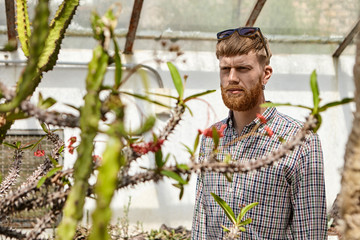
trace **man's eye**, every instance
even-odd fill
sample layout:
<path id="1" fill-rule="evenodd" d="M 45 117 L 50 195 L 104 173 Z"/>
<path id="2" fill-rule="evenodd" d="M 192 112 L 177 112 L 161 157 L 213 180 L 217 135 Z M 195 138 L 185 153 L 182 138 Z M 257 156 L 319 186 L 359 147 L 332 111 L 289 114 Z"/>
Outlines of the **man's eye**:
<path id="1" fill-rule="evenodd" d="M 245 67 L 238 67 L 237 70 L 240 71 L 245 71 L 250 69 L 246 67 Z"/>

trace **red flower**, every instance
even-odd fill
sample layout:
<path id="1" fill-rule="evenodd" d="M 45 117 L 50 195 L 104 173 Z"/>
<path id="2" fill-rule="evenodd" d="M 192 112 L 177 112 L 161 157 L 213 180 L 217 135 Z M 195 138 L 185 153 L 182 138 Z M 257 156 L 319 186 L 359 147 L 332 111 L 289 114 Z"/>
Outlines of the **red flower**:
<path id="1" fill-rule="evenodd" d="M 259 118 L 261 122 L 261 123 L 266 124 L 267 122 L 266 118 L 262 115 L 258 113 L 256 114 L 257 118 Z"/>
<path id="2" fill-rule="evenodd" d="M 73 154 L 75 148 L 71 146 L 68 146 L 68 150 L 70 154 Z"/>
<path id="3" fill-rule="evenodd" d="M 198 130 L 199 134 L 203 134 L 206 137 L 211 137 L 212 139 L 213 135 L 213 131 L 212 128 L 208 128 L 206 129 L 202 131 L 203 130 Z M 221 125 L 220 129 L 217 129 L 217 132 L 220 138 L 224 136 L 223 132 L 227 125 L 226 124 L 222 124 L 224 125 Z"/>
<path id="4" fill-rule="evenodd" d="M 98 155 L 94 155 L 93 154 L 92 159 L 95 164 L 99 164 L 102 160 L 102 157 Z"/>
<path id="5" fill-rule="evenodd" d="M 149 152 L 156 152 L 160 150 L 162 145 L 164 141 L 164 139 L 160 139 L 155 142 L 155 143 L 151 141 L 152 142 L 144 143 L 132 144 L 130 145 L 134 152 L 138 153 L 139 154 L 145 154 Z"/>
<path id="6" fill-rule="evenodd" d="M 69 145 L 70 146 L 74 143 L 75 143 L 77 139 L 74 135 L 73 137 L 70 137 L 68 141 L 70 142 Z"/>
<path id="7" fill-rule="evenodd" d="M 271 130 L 268 126 L 264 126 L 266 127 L 264 128 L 267 133 L 267 134 L 270 138 L 273 134 L 272 128 Z"/>
<path id="8" fill-rule="evenodd" d="M 38 148 L 38 150 L 34 152 L 34 156 L 39 157 L 41 157 L 45 155 L 45 151 L 43 150 L 39 150 Z"/>

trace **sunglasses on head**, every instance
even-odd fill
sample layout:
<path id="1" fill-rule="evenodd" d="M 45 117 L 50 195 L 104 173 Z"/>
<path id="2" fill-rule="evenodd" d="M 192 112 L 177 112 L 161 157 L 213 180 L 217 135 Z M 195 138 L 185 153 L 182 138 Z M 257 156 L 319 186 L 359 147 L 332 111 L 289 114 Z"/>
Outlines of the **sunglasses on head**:
<path id="1" fill-rule="evenodd" d="M 226 39 L 236 32 L 241 36 L 244 37 L 250 37 L 254 36 L 258 32 L 264 46 L 267 56 L 268 57 L 269 57 L 269 53 L 265 42 L 264 37 L 261 32 L 260 28 L 256 27 L 239 27 L 241 28 L 231 29 L 225 30 L 218 33 L 217 34 L 217 39 L 220 40 Z"/>

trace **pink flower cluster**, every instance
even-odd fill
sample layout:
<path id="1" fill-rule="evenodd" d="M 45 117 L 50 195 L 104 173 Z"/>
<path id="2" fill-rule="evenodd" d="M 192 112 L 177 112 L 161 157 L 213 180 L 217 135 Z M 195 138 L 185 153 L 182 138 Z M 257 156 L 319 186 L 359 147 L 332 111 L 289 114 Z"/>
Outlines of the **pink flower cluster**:
<path id="1" fill-rule="evenodd" d="M 39 150 L 38 148 L 38 150 L 34 152 L 34 156 L 39 157 L 41 157 L 45 155 L 45 151 L 43 150 Z"/>
<path id="2" fill-rule="evenodd" d="M 257 118 L 259 118 L 261 122 L 261 123 L 266 124 L 267 122 L 266 118 L 262 115 L 258 113 L 256 114 Z"/>
<path id="3" fill-rule="evenodd" d="M 76 147 L 72 146 L 77 140 L 78 139 L 74 136 L 72 137 L 70 137 L 69 141 L 68 139 L 69 145 L 67 147 L 70 154 L 73 154 L 75 148 Z"/>
<path id="4" fill-rule="evenodd" d="M 93 162 L 98 165 L 98 163 L 99 165 L 102 160 L 102 157 L 98 155 L 93 155 L 92 158 Z"/>
<path id="5" fill-rule="evenodd" d="M 213 132 L 212 128 L 208 128 L 204 130 L 198 130 L 199 134 L 203 134 L 206 137 L 210 137 L 212 138 L 213 136 Z M 226 124 L 222 124 L 224 125 L 221 125 L 220 129 L 217 129 L 218 136 L 220 137 L 220 138 L 224 136 L 223 131 L 224 133 L 224 129 L 228 126 Z"/>
<path id="6" fill-rule="evenodd" d="M 267 133 L 267 134 L 270 138 L 273 134 L 273 133 L 272 129 L 267 126 L 264 127 L 266 128 L 264 128 Z"/>
<path id="7" fill-rule="evenodd" d="M 136 144 L 131 144 L 130 146 L 133 150 L 135 152 L 139 154 L 145 154 L 149 152 L 156 152 L 160 150 L 163 143 L 164 143 L 164 139 L 159 139 L 155 142 L 153 142 L 151 141 L 147 143 L 144 142 Z"/>
<path id="8" fill-rule="evenodd" d="M 259 121 L 263 124 L 266 124 L 267 122 L 266 118 L 262 115 L 257 113 L 256 116 L 261 120 Z M 271 128 L 267 126 L 265 126 L 264 129 L 267 133 L 267 134 L 270 138 L 273 134 L 273 132 Z"/>

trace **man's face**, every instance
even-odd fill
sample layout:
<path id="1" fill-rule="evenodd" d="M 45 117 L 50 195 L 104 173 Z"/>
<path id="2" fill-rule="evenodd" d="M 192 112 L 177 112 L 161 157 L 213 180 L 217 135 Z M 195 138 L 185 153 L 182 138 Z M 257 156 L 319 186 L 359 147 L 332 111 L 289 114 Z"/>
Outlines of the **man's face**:
<path id="1" fill-rule="evenodd" d="M 252 51 L 245 55 L 240 55 L 229 57 L 223 56 L 219 58 L 221 87 L 222 97 L 225 105 L 230 109 L 236 111 L 247 111 L 259 104 L 262 96 L 262 85 L 265 84 L 265 74 L 264 67 L 259 64 L 256 54 Z"/>

